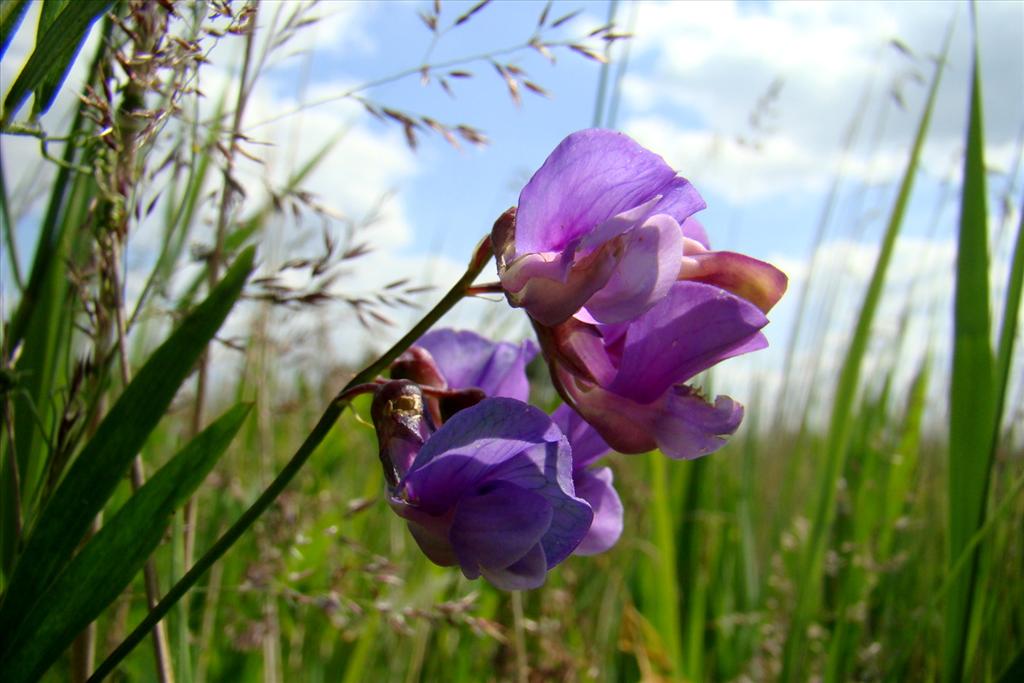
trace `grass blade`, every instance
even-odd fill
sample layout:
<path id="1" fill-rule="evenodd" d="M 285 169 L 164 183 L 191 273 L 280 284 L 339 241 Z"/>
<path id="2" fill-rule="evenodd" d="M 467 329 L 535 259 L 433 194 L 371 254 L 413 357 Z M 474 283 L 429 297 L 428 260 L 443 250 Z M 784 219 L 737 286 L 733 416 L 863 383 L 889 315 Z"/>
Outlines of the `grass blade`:
<path id="1" fill-rule="evenodd" d="M 652 494 L 653 535 L 658 554 L 652 561 L 654 579 L 651 585 L 651 595 L 644 595 L 644 610 L 662 637 L 668 659 L 674 676 L 681 676 L 683 665 L 680 598 L 678 590 L 676 531 L 672 513 L 672 502 L 674 498 L 670 493 L 668 459 L 659 452 L 649 453 Z"/>
<path id="2" fill-rule="evenodd" d="M 31 93 L 37 92 L 37 100 L 33 107 L 33 116 L 48 110 L 75 57 L 83 44 L 91 26 L 112 5 L 112 0 L 79 0 L 68 4 L 37 39 L 36 46 L 5 99 L 2 126 L 8 125 L 12 117 Z"/>
<path id="3" fill-rule="evenodd" d="M 239 403 L 192 440 L 148 481 L 103 527 L 72 561 L 34 605 L 0 656 L 0 667 L 10 683 L 36 680 L 71 642 L 77 634 L 112 602 L 130 582 L 162 540 L 174 512 L 200 484 L 226 449 L 249 413 L 251 405 Z"/>
<path id="4" fill-rule="evenodd" d="M 984 521 L 993 451 L 994 425 L 997 421 L 994 364 L 991 342 L 987 218 L 980 79 L 976 35 L 973 36 L 974 50 L 962 191 L 955 290 L 953 367 L 950 387 L 949 488 L 949 516 L 948 561 L 951 568 Z M 944 626 L 943 680 L 950 682 L 966 678 L 968 630 L 976 579 L 977 553 L 972 552 L 969 566 L 953 585 L 946 606 Z"/>
<path id="5" fill-rule="evenodd" d="M 162 417 L 181 384 L 234 305 L 253 266 L 254 248 L 250 247 L 243 252 L 211 295 L 184 320 L 172 334 L 152 355 L 112 408 L 83 449 L 40 516 L 13 571 L 0 611 L 0 633 L 11 634 L 31 604 L 46 588 L 68 560 L 94 517 L 102 508 L 150 433 Z"/>
<path id="6" fill-rule="evenodd" d="M 994 442 L 998 440 L 998 428 L 1000 423 L 1009 382 L 1021 300 L 1024 286 L 1024 200 L 1021 204 L 1022 215 L 1018 228 L 1006 291 L 996 359 L 996 372 L 997 394 L 996 423 L 997 433 L 994 437 Z"/>
<path id="7" fill-rule="evenodd" d="M 4 55 L 14 34 L 19 26 L 29 5 L 28 0 L 8 0 L 0 4 L 0 59 Z"/>

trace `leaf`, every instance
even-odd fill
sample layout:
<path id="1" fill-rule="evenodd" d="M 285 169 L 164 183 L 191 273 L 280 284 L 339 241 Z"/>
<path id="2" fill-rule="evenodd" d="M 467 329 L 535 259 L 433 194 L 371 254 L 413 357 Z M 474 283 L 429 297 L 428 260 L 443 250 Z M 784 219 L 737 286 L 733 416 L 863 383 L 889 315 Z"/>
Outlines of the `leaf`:
<path id="1" fill-rule="evenodd" d="M 6 126 L 30 93 L 37 92 L 37 98 L 33 108 L 33 116 L 48 110 L 75 57 L 83 44 L 91 26 L 112 5 L 112 0 L 77 0 L 66 5 L 42 35 L 38 37 L 34 50 L 5 98 L 2 125 Z"/>
<path id="2" fill-rule="evenodd" d="M 239 403 L 193 439 L 133 495 L 74 558 L 30 610 L 0 656 L 0 667 L 9 683 L 37 680 L 71 643 L 78 633 L 120 595 L 162 540 L 174 512 L 198 487 L 224 452 L 248 415 L 251 405 Z"/>
<path id="3" fill-rule="evenodd" d="M 209 297 L 192 312 L 151 356 L 102 421 L 90 441 L 86 444 L 41 514 L 16 564 L 0 608 L 0 633 L 12 634 L 29 607 L 46 589 L 69 559 L 92 521 L 105 504 L 150 433 L 163 416 L 176 393 L 240 296 L 244 284 L 253 266 L 255 247 L 250 247 L 241 254 Z"/>
<path id="4" fill-rule="evenodd" d="M 4 55 L 9 44 L 21 22 L 24 16 L 25 10 L 29 7 L 28 0 L 8 0 L 0 4 L 0 59 Z"/>
<path id="5" fill-rule="evenodd" d="M 991 343 L 987 213 L 981 90 L 977 36 L 974 31 L 971 88 L 963 177 L 954 302 L 953 368 L 950 386 L 949 476 L 949 559 L 950 568 L 965 549 L 972 536 L 984 523 L 990 476 L 994 453 L 993 440 L 997 430 L 995 363 Z M 953 585 L 946 605 L 942 681 L 968 680 L 968 636 L 972 610 L 971 605 L 977 590 L 977 554 L 973 551 L 966 570 Z"/>

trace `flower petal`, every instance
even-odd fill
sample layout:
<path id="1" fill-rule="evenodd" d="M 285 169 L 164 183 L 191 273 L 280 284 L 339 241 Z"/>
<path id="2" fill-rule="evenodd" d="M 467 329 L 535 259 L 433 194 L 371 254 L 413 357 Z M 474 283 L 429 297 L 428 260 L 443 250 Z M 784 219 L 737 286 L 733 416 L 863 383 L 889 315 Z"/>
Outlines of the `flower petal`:
<path id="1" fill-rule="evenodd" d="M 743 419 L 743 407 L 727 396 L 718 396 L 713 406 L 688 386 L 682 385 L 673 388 L 663 405 L 661 414 L 654 424 L 654 438 L 663 453 L 672 459 L 693 459 L 710 453 L 725 445 L 727 437 L 736 431 Z"/>
<path id="2" fill-rule="evenodd" d="M 520 193 L 516 224 L 515 251 L 518 255 L 562 250 L 609 218 L 642 204 L 658 195 L 670 195 L 672 208 L 681 201 L 682 193 L 674 170 L 659 156 L 645 149 L 624 134 L 608 130 L 590 129 L 571 134 L 561 142 Z"/>
<path id="3" fill-rule="evenodd" d="M 553 513 L 552 505 L 540 494 L 503 481 L 487 485 L 479 494 L 463 497 L 456 505 L 449 536 L 460 564 L 468 574 L 476 571 L 479 566 L 497 570 L 508 567 L 524 557 L 540 540 L 551 524 Z"/>
<path id="4" fill-rule="evenodd" d="M 724 445 L 726 437 L 737 429 L 743 417 L 743 407 L 726 396 L 718 396 L 714 405 L 707 403 L 696 391 L 685 385 L 674 386 L 655 401 L 648 403 L 639 403 L 559 371 L 552 375 L 560 392 L 606 441 L 613 448 L 620 453 L 637 454 L 660 448 L 667 456 L 677 459 L 691 459 L 710 453 Z"/>
<path id="5" fill-rule="evenodd" d="M 623 235 L 606 242 L 590 253 L 574 261 L 575 248 L 563 252 L 529 253 L 519 257 L 505 267 L 499 262 L 499 276 L 510 303 L 514 306 L 525 308 L 533 318 L 546 325 L 558 324 L 573 314 L 597 291 L 607 283 L 625 252 Z"/>
<path id="6" fill-rule="evenodd" d="M 614 380 L 616 368 L 609 354 L 602 332 L 594 325 L 584 323 L 574 317 L 559 325 L 551 327 L 535 324 L 534 327 L 549 365 L 559 367 L 586 380 L 603 385 L 609 384 Z"/>
<path id="7" fill-rule="evenodd" d="M 505 590 L 526 590 L 540 587 L 545 581 L 547 569 L 550 565 L 546 558 L 542 546 L 538 543 L 521 559 L 512 565 L 502 569 L 493 569 L 482 567 L 481 572 L 485 578 L 498 588 Z"/>
<path id="8" fill-rule="evenodd" d="M 623 505 L 613 485 L 613 475 L 610 468 L 605 467 L 595 470 L 578 470 L 575 477 L 577 495 L 587 501 L 594 511 L 594 519 L 587 534 L 573 553 L 577 555 L 591 555 L 603 552 L 611 548 L 620 537 L 623 529 Z"/>
<path id="9" fill-rule="evenodd" d="M 550 443 L 543 446 L 546 450 L 542 472 L 538 470 L 535 458 L 540 452 L 541 447 L 506 461 L 492 470 L 488 475 L 488 480 L 509 482 L 543 496 L 553 508 L 554 512 L 549 528 L 541 540 L 549 568 L 563 561 L 578 545 L 591 525 L 593 514 L 589 504 L 575 495 L 572 476 L 572 460 L 568 443 L 564 438 L 559 444 Z"/>
<path id="10" fill-rule="evenodd" d="M 496 343 L 470 331 L 458 331 L 447 329 L 440 329 L 426 333 L 415 345 L 428 351 L 450 388 L 461 389 L 477 387 L 490 396 L 502 396 L 527 401 L 529 393 L 529 385 L 524 368 L 538 353 L 537 345 L 528 339 L 521 344 L 505 342 Z"/>
<path id="11" fill-rule="evenodd" d="M 612 450 L 596 430 L 568 405 L 562 403 L 552 414 L 552 419 L 559 427 L 567 438 L 571 447 L 574 471 L 578 471 L 607 454 Z M 577 491 L 578 496 L 586 498 Z M 577 481 L 574 475 L 574 482 Z"/>
<path id="12" fill-rule="evenodd" d="M 586 309 L 595 320 L 604 323 L 615 323 L 631 319 L 641 314 L 665 296 L 678 278 L 680 257 L 683 251 L 683 235 L 679 225 L 671 216 L 660 214 L 648 218 L 643 224 L 629 231 L 625 252 L 605 285 L 586 301 Z"/>
<path id="13" fill-rule="evenodd" d="M 490 398 L 456 413 L 429 438 L 420 450 L 400 486 L 410 500 L 432 514 L 442 514 L 462 496 L 473 493 L 486 477 L 493 480 L 498 467 L 514 459 L 513 470 L 519 470 L 522 478 L 537 477 L 543 480 L 546 472 L 561 476 L 560 486 L 571 493 L 571 458 L 565 438 L 557 427 L 543 411 L 515 399 L 503 398 Z M 563 460 L 564 475 L 559 470 L 558 460 Z"/>
<path id="14" fill-rule="evenodd" d="M 389 500 L 390 506 L 398 515 L 406 520 L 408 529 L 423 553 L 433 562 L 441 566 L 452 566 L 459 563 L 448 536 L 453 510 L 448 511 L 446 515 L 438 516 L 430 515 L 405 501 L 392 496 Z"/>
<path id="15" fill-rule="evenodd" d="M 688 255 L 683 258 L 679 276 L 683 279 L 715 285 L 749 301 L 766 313 L 776 304 L 786 291 L 788 280 L 786 275 L 770 264 L 738 253 L 722 251 Z"/>
<path id="16" fill-rule="evenodd" d="M 758 330 L 769 322 L 759 309 L 743 299 L 710 285 L 686 281 L 675 283 L 669 294 L 645 314 L 630 322 L 616 376 L 607 388 L 615 393 L 642 403 L 654 401 L 672 386 L 690 378 L 724 359 L 766 346 L 766 342 Z"/>
<path id="17" fill-rule="evenodd" d="M 534 407 L 513 399 L 491 398 L 455 414 L 427 440 L 399 487 L 410 503 L 433 515 L 443 515 L 463 497 L 473 495 L 483 487 L 499 482 L 513 484 L 544 497 L 555 511 L 550 526 L 541 540 L 549 566 L 553 566 L 569 555 L 586 533 L 592 519 L 591 506 L 574 495 L 571 452 L 566 438 L 546 414 Z"/>
<path id="18" fill-rule="evenodd" d="M 698 220 L 691 217 L 689 217 L 680 223 L 684 237 L 694 240 L 702 246 L 705 250 L 710 249 L 710 245 L 706 230 Z"/>

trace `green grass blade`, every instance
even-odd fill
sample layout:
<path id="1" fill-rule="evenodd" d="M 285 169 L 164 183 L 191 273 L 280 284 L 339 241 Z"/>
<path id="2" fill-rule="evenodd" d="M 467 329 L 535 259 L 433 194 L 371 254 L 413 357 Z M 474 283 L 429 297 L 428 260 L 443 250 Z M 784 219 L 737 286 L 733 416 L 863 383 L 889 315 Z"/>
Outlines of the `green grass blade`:
<path id="1" fill-rule="evenodd" d="M 60 84 L 64 80 L 80 44 L 68 62 L 61 69 L 59 63 L 55 63 L 38 86 L 33 89 L 35 97 L 33 104 L 33 117 L 49 108 L 49 104 L 55 96 Z M 46 34 L 72 0 L 43 0 L 38 20 L 36 34 L 37 38 Z M 48 103 L 44 108 L 43 103 Z"/>
<path id="2" fill-rule="evenodd" d="M 33 116 L 48 110 L 75 57 L 83 44 L 92 24 L 107 11 L 113 0 L 78 0 L 68 4 L 37 39 L 35 48 L 5 98 L 2 126 L 6 126 L 31 93 L 36 92 L 37 98 L 33 108 Z"/>
<path id="3" fill-rule="evenodd" d="M 6 0 L 0 4 L 0 58 L 2 58 L 20 24 L 29 5 L 28 0 Z"/>
<path id="4" fill-rule="evenodd" d="M 234 305 L 253 266 L 255 249 L 251 247 L 242 253 L 210 296 L 185 319 L 164 343 L 153 353 L 98 427 L 92 439 L 87 443 L 41 514 L 15 567 L 0 609 L 0 633 L 12 633 L 29 606 L 45 589 L 69 558 L 95 516 L 102 508 L 150 433 L 162 417 L 181 384 Z"/>
<path id="5" fill-rule="evenodd" d="M 998 429 L 1002 414 L 1009 382 L 1021 301 L 1024 284 L 1024 200 L 1021 201 L 1021 219 L 1018 228 L 1006 291 L 996 359 L 997 406 L 996 413 L 997 422 L 996 427 Z M 998 432 L 993 440 L 998 441 Z"/>
<path id="6" fill-rule="evenodd" d="M 678 588 L 677 558 L 675 525 L 673 521 L 672 508 L 673 497 L 670 492 L 668 465 L 668 459 L 659 452 L 649 453 L 652 491 L 651 500 L 653 519 L 653 535 L 658 554 L 653 560 L 654 579 L 651 596 L 645 595 L 644 612 L 649 615 L 663 641 L 674 675 L 681 676 L 683 662 L 680 599 Z"/>
<path id="7" fill-rule="evenodd" d="M 3 160 L 2 151 L 0 151 L 0 229 L 3 233 L 3 245 L 7 251 L 6 259 L 10 266 L 10 272 L 15 285 L 19 291 L 24 290 L 24 283 L 21 272 L 15 238 L 15 231 L 9 205 L 6 179 L 3 169 Z"/>
<path id="8" fill-rule="evenodd" d="M 48 204 L 39 229 L 31 267 L 17 307 L 6 325 L 5 338 L 7 362 L 14 362 L 13 354 L 20 347 L 22 352 L 16 361 L 16 369 L 23 391 L 2 400 L 11 402 L 14 415 L 14 452 L 20 472 L 21 499 L 28 515 L 39 490 L 47 460 L 53 454 L 39 423 L 52 424 L 54 387 L 62 386 L 63 365 L 70 355 L 67 350 L 67 330 L 71 328 L 73 312 L 68 295 L 67 263 L 74 263 L 72 243 L 84 234 L 76 228 L 86 223 L 90 202 L 96 193 L 95 178 L 72 172 L 72 165 L 93 165 L 92 151 L 68 143 L 64 149 L 62 163 L 51 186 Z M 18 536 L 11 523 L 14 517 L 7 507 L 0 528 L 0 563 L 6 573 L 13 562 Z M 103 22 L 103 36 L 89 70 L 89 81 L 94 83 L 98 77 L 113 23 L 108 20 Z M 85 103 L 79 103 L 67 137 L 74 139 L 91 131 L 93 124 L 85 115 Z M 6 459 L 3 465 L 6 486 L 9 469 Z M 14 496 L 5 496 L 5 503 Z"/>
<path id="9" fill-rule="evenodd" d="M 111 603 L 131 581 L 162 540 L 174 512 L 204 479 L 226 449 L 249 413 L 251 405 L 239 403 L 192 440 L 127 501 L 71 562 L 33 606 L 0 656 L 0 667 L 9 683 L 36 680 L 69 645 L 76 635 Z"/>
<path id="10" fill-rule="evenodd" d="M 823 566 L 836 506 L 839 479 L 844 469 L 853 425 L 854 407 L 860 383 L 861 367 L 866 353 L 872 325 L 881 297 L 886 275 L 910 197 L 922 149 L 928 130 L 952 35 L 951 22 L 938 60 L 910 154 L 888 222 L 880 250 L 857 320 L 851 341 L 843 362 L 836 387 L 825 451 L 826 456 L 806 550 L 802 560 L 803 570 L 797 592 L 797 601 L 785 645 L 781 681 L 803 679 L 801 671 L 805 657 L 804 641 L 808 624 L 819 601 L 823 575 Z"/>
<path id="11" fill-rule="evenodd" d="M 962 190 L 955 291 L 953 367 L 950 388 L 949 482 L 949 567 L 953 565 L 984 521 L 993 450 L 992 445 L 996 415 L 995 369 L 991 343 L 986 188 L 980 76 L 975 34 L 968 124 Z M 967 634 L 970 622 L 971 603 L 975 589 L 977 555 L 972 553 L 970 565 L 954 584 L 947 602 L 944 622 L 943 681 L 961 681 L 966 675 Z"/>

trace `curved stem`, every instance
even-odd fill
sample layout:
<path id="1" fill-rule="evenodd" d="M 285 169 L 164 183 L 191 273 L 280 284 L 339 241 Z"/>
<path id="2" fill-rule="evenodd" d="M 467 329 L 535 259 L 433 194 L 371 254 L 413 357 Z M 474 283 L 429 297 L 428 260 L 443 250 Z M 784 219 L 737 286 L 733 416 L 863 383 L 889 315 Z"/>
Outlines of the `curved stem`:
<path id="1" fill-rule="evenodd" d="M 112 672 L 117 665 L 147 634 L 170 609 L 198 580 L 243 534 L 283 491 L 324 439 L 361 387 L 374 381 L 396 358 L 413 344 L 465 295 L 492 254 L 490 240 L 488 236 L 479 244 L 465 273 L 438 304 L 432 309 L 404 336 L 385 353 L 355 376 L 331 401 L 315 426 L 283 469 L 256 500 L 239 518 L 196 562 L 113 652 L 105 659 L 88 680 L 92 683 L 100 681 Z"/>

